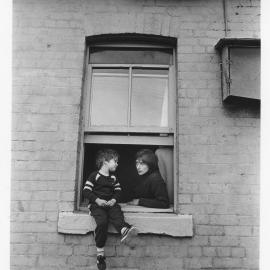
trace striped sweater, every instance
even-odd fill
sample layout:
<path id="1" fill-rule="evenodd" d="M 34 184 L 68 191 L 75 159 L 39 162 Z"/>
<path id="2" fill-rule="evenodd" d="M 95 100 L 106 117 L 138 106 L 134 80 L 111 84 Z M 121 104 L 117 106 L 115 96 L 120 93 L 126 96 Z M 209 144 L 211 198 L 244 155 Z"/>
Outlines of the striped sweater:
<path id="1" fill-rule="evenodd" d="M 118 202 L 119 202 L 121 194 L 121 188 L 120 184 L 114 175 L 105 176 L 99 172 L 92 172 L 85 183 L 83 190 L 83 196 L 88 199 L 90 203 L 94 203 L 97 198 L 103 199 L 107 201 L 114 198 Z"/>

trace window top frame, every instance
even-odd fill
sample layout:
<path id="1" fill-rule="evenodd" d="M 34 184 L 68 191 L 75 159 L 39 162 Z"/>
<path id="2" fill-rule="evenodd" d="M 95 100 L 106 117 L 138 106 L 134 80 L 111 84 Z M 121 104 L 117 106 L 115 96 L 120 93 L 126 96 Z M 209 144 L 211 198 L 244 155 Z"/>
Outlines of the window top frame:
<path id="1" fill-rule="evenodd" d="M 114 42 L 111 43 L 109 42 L 104 43 L 100 42 L 101 43 L 89 44 L 88 47 L 89 49 L 94 48 L 100 48 L 104 47 L 109 48 L 127 48 L 129 49 L 134 48 L 137 49 L 135 48 L 143 49 L 141 48 L 152 49 L 170 49 L 174 50 L 174 46 L 170 45 L 166 45 L 150 43 L 138 43 L 126 42 L 122 43 Z"/>

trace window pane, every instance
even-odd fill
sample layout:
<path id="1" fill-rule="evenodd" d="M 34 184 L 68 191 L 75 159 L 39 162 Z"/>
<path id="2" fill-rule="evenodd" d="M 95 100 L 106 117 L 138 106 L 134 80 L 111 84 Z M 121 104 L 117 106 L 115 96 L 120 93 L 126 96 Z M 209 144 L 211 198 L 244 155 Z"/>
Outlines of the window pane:
<path id="1" fill-rule="evenodd" d="M 132 80 L 132 88 L 131 111 L 131 126 L 155 126 L 168 127 L 168 70 L 159 70 L 158 72 L 163 74 L 156 74 L 157 70 L 153 70 L 151 75 L 148 69 L 147 74 L 143 74 L 142 69 L 137 69 L 133 71 Z"/>
<path id="2" fill-rule="evenodd" d="M 171 61 L 172 51 L 169 49 L 157 49 L 135 48 L 109 48 L 103 47 L 105 48 L 90 48 L 90 63 L 93 64 L 159 64 L 170 65 L 172 60 Z"/>
<path id="3" fill-rule="evenodd" d="M 128 85 L 129 87 L 128 78 L 128 69 L 93 69 L 92 78 L 92 85 L 91 114 L 90 112 L 91 125 L 127 125 L 128 105 Z"/>
<path id="4" fill-rule="evenodd" d="M 230 67 L 231 87 L 231 94 L 237 96 L 251 98 L 256 99 L 260 99 L 260 48 L 230 48 L 230 63 L 231 63 Z"/>

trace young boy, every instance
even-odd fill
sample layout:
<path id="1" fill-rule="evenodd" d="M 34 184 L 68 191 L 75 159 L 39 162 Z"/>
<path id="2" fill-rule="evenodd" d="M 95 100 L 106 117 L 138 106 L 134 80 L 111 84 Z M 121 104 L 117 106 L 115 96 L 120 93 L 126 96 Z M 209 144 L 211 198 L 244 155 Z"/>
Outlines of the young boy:
<path id="1" fill-rule="evenodd" d="M 105 257 L 104 252 L 104 248 L 107 238 L 108 223 L 112 223 L 118 232 L 120 232 L 122 237 L 120 242 L 128 244 L 130 237 L 137 235 L 137 229 L 125 222 L 123 214 L 120 207 L 117 202 L 119 201 L 121 193 L 121 187 L 115 176 L 112 174 L 116 169 L 118 165 L 118 160 L 119 156 L 117 152 L 111 149 L 105 149 L 98 152 L 96 160 L 98 171 L 91 173 L 85 184 L 83 191 L 83 194 L 85 198 L 89 199 L 90 205 L 90 211 L 96 222 L 96 228 L 94 233 L 97 250 L 97 263 L 98 269 L 102 270 L 106 269 Z"/>

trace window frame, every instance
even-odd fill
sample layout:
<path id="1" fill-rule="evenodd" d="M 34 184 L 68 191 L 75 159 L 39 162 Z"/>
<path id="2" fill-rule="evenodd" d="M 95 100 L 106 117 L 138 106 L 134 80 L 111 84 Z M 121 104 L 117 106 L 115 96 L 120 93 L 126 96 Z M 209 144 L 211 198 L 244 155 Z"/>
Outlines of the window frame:
<path id="1" fill-rule="evenodd" d="M 174 177 L 173 181 L 174 195 L 173 209 L 169 209 L 168 213 L 172 213 L 179 214 L 178 203 L 179 170 L 177 153 L 179 153 L 178 147 L 178 106 L 176 74 L 177 75 L 176 46 L 170 45 L 159 45 L 151 43 L 112 43 L 107 44 L 103 43 L 86 44 L 85 63 L 81 105 L 80 137 L 79 142 L 77 172 L 78 181 L 76 199 L 76 210 L 83 211 L 89 210 L 85 207 L 81 206 L 83 176 L 84 154 L 84 144 L 89 143 L 98 143 L 103 144 L 107 143 L 118 144 L 135 144 L 144 145 L 151 144 L 156 145 L 173 146 L 173 153 L 174 169 L 173 173 Z M 111 126 L 89 126 L 90 101 L 92 92 L 91 90 L 92 72 L 93 67 L 129 67 L 129 69 L 134 67 L 145 68 L 168 68 L 168 123 L 168 127 L 146 126 L 135 127 Z M 104 47 L 145 48 L 159 48 L 161 49 L 168 48 L 172 50 L 172 65 L 120 64 L 89 64 L 90 47 Z M 158 210 L 150 211 L 146 211 L 136 213 L 152 213 L 159 212 Z M 130 69 L 129 74 L 130 77 Z"/>
<path id="2" fill-rule="evenodd" d="M 246 104 L 250 103 L 255 105 L 260 103 L 260 94 L 259 90 L 252 93 L 252 95 L 248 92 L 246 93 L 243 91 L 239 93 L 232 85 L 232 80 L 236 77 L 232 76 L 232 67 L 233 62 L 232 55 L 232 51 L 235 49 L 258 49 L 260 52 L 261 43 L 260 39 L 256 38 L 221 38 L 215 46 L 215 49 L 219 52 L 220 56 L 221 85 L 222 95 L 222 101 L 229 104 L 239 103 Z M 260 88 L 258 85 L 258 89 Z"/>

